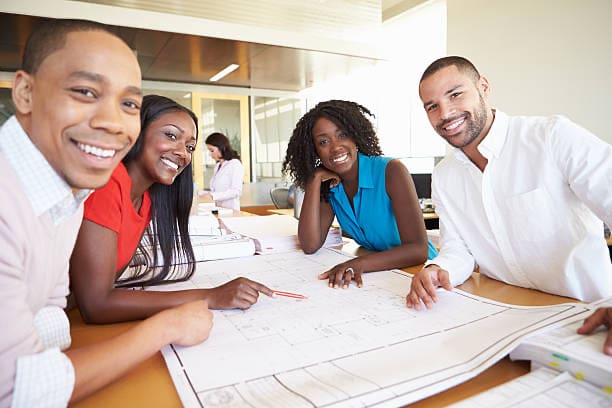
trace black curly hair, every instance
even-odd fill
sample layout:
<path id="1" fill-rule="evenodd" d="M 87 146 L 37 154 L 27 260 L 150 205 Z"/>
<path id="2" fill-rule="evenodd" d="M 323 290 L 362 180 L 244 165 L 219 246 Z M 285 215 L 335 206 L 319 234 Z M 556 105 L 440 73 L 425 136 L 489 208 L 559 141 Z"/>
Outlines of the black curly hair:
<path id="1" fill-rule="evenodd" d="M 283 175 L 289 175 L 300 188 L 305 189 L 307 181 L 312 177 L 316 169 L 318 156 L 312 138 L 312 130 L 317 120 L 322 117 L 331 121 L 340 129 L 344 131 L 357 146 L 360 153 L 369 156 L 379 156 L 383 154 L 379 145 L 379 141 L 371 121 L 367 117 L 375 117 L 367 108 L 355 102 L 342 100 L 329 100 L 318 104 L 301 118 L 296 125 L 288 144 L 286 156 L 282 166 Z"/>

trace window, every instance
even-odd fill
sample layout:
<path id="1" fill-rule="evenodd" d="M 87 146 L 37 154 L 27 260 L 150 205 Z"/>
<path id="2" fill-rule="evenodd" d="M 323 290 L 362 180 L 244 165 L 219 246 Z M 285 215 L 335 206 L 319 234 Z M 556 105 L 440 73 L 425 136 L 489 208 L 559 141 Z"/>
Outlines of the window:
<path id="1" fill-rule="evenodd" d="M 302 115 L 302 102 L 298 99 L 289 98 L 261 97 L 254 96 L 253 101 L 253 119 L 254 126 L 252 130 L 253 143 L 255 151 L 255 178 L 259 181 L 280 181 L 282 177 L 281 171 L 287 148 L 288 143 L 296 123 Z"/>

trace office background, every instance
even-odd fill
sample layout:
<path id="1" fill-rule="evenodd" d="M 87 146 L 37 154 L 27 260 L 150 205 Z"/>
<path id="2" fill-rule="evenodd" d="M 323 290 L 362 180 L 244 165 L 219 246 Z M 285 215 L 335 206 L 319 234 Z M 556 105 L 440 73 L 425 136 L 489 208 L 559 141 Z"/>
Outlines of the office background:
<path id="1" fill-rule="evenodd" d="M 87 1 L 50 0 L 45 2 L 6 0 L 0 6 L 2 19 L 21 17 L 0 29 L 0 102 L 9 112 L 10 81 L 16 66 L 4 62 L 17 56 L 27 34 L 28 17 L 72 17 L 89 18 L 130 29 L 121 30 L 137 51 L 143 70 L 145 91 L 165 94 L 192 108 L 201 118 L 203 135 L 219 129 L 233 139 L 245 162 L 245 194 L 242 205 L 269 203 L 268 190 L 272 186 L 289 181 L 280 178 L 280 166 L 291 130 L 302 113 L 318 101 L 333 98 L 351 99 L 363 104 L 376 113 L 376 124 L 384 153 L 402 158 L 413 173 L 430 173 L 436 158 L 444 155 L 447 148 L 428 123 L 417 95 L 418 77 L 428 63 L 445 54 L 467 55 L 493 83 L 492 104 L 511 114 L 539 114 L 562 113 L 611 143 L 612 135 L 604 127 L 612 83 L 608 76 L 612 69 L 612 29 L 606 21 L 612 13 L 612 2 L 605 0 L 574 1 L 570 0 L 503 1 L 497 0 L 322 0 L 318 2 L 263 0 L 256 2 L 233 0 L 223 2 L 186 0 L 159 2 L 109 0 Z M 199 185 L 206 186 L 213 166 L 201 143 L 201 152 L 193 159 Z M 242 66 L 215 84 L 207 79 L 234 59 Z M 161 49 L 149 49 L 142 37 L 145 30 L 161 42 L 165 33 L 175 33 Z M 168 61 L 184 62 L 181 71 Z"/>

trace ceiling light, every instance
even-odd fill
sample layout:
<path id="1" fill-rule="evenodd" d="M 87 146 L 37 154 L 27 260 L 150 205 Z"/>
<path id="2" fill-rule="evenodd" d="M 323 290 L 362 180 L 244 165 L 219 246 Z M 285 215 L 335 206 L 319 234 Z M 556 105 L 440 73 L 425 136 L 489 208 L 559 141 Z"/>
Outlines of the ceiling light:
<path id="1" fill-rule="evenodd" d="M 237 64 L 231 64 L 216 74 L 212 77 L 210 79 L 211 82 L 215 82 L 224 77 L 238 68 L 240 66 Z"/>

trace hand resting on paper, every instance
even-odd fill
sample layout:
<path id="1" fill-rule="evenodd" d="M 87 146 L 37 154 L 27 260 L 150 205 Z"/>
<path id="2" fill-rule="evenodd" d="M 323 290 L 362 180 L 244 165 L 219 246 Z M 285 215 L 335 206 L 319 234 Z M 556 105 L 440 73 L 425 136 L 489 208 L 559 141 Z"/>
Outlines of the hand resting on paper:
<path id="1" fill-rule="evenodd" d="M 421 302 L 424 303 L 427 309 L 431 309 L 437 300 L 436 288 L 440 286 L 447 290 L 452 290 L 448 271 L 441 268 L 437 265 L 432 264 L 421 269 L 418 273 L 413 276 L 409 293 L 406 297 L 406 303 L 408 308 L 413 308 L 417 311 L 421 309 Z"/>
<path id="2" fill-rule="evenodd" d="M 363 268 L 358 265 L 357 258 L 350 261 L 344 262 L 335 266 L 329 270 L 318 275 L 319 280 L 329 279 L 328 286 L 332 288 L 336 288 L 341 287 L 345 289 L 349 287 L 351 280 L 354 280 L 359 288 L 363 286 L 362 276 Z"/>
<path id="3" fill-rule="evenodd" d="M 177 345 L 184 346 L 189 346 L 201 343 L 208 338 L 213 324 L 213 315 L 208 308 L 207 302 L 200 300 L 185 303 L 179 306 L 165 310 L 159 313 L 157 318 L 167 318 L 166 328 L 172 328 L 173 337 L 170 342 Z"/>
<path id="4" fill-rule="evenodd" d="M 268 296 L 272 296 L 274 291 L 262 284 L 243 277 L 239 277 L 220 286 L 210 289 L 206 289 L 207 293 L 206 299 L 211 309 L 228 309 L 237 308 L 245 310 L 249 308 L 256 303 L 260 292 Z"/>
<path id="5" fill-rule="evenodd" d="M 604 308 L 599 308 L 583 322 L 583 325 L 576 331 L 580 334 L 589 334 L 591 333 L 600 326 L 603 325 L 609 330 L 604 344 L 603 351 L 604 354 L 612 356 L 612 332 L 610 329 L 612 325 L 612 307 L 606 307 Z"/>

